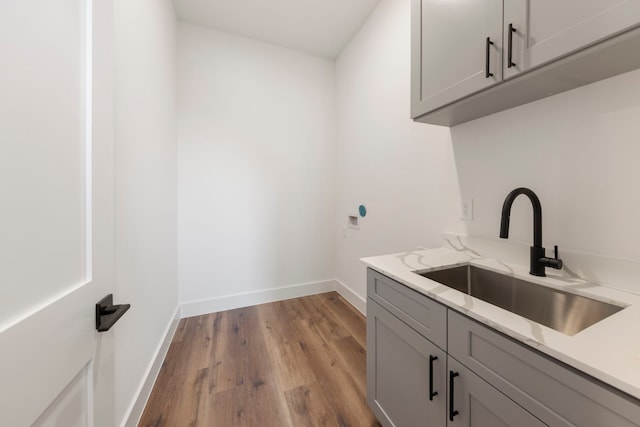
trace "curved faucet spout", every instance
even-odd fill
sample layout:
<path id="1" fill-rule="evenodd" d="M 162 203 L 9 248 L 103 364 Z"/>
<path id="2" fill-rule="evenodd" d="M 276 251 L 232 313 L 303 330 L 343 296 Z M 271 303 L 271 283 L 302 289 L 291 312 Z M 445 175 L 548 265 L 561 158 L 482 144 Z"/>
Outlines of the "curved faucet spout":
<path id="1" fill-rule="evenodd" d="M 502 210 L 500 233 L 500 238 L 508 238 L 510 221 L 510 214 L 512 205 L 517 196 L 524 194 L 530 199 L 533 207 L 533 247 L 538 248 L 542 248 L 542 210 L 540 201 L 536 194 L 531 190 L 527 188 L 521 187 L 510 192 L 505 199 Z"/>
<path id="2" fill-rule="evenodd" d="M 516 197 L 522 194 L 526 195 L 531 201 L 533 208 L 533 245 L 530 249 L 530 274 L 537 276 L 545 276 L 545 267 L 549 267 L 557 269 L 562 269 L 563 265 L 562 260 L 558 259 L 557 245 L 555 248 L 555 258 L 547 258 L 545 255 L 545 249 L 542 245 L 542 210 L 540 201 L 536 194 L 531 190 L 527 188 L 517 188 L 508 194 L 503 204 L 501 221 L 500 234 L 500 238 L 508 238 L 510 214 L 512 205 Z"/>

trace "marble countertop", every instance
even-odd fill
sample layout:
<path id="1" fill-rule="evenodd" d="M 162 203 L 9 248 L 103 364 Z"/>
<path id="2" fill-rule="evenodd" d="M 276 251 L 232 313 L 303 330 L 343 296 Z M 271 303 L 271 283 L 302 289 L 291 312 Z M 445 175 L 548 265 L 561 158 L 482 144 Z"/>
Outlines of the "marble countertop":
<path id="1" fill-rule="evenodd" d="M 361 260 L 369 267 L 443 304 L 596 378 L 640 400 L 640 295 L 600 285 L 581 279 L 547 269 L 547 277 L 541 278 L 528 274 L 528 266 L 522 266 L 483 257 L 472 251 L 443 247 L 365 258 Z M 528 281 L 627 307 L 622 310 L 587 328 L 572 337 L 426 278 L 414 273 L 440 269 L 444 267 L 470 264 L 483 268 L 515 276 Z"/>

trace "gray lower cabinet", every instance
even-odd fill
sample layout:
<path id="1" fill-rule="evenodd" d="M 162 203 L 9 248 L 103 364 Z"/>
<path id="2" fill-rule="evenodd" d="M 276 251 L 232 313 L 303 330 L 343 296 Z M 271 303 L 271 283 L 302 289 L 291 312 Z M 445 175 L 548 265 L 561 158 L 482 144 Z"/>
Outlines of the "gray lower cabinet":
<path id="1" fill-rule="evenodd" d="M 546 425 L 529 413 L 447 354 L 437 346 L 419 334 L 373 300 L 368 298 L 367 313 L 367 399 L 377 418 L 386 427 L 426 427 L 447 426 L 494 427 L 504 426 L 537 427 Z"/>
<path id="2" fill-rule="evenodd" d="M 442 426 L 445 420 L 446 392 L 446 381 L 445 377 L 447 360 L 445 352 L 423 337 L 371 299 L 367 301 L 367 401 L 378 419 L 385 427 Z M 433 372 L 431 377 L 430 366 Z"/>
<path id="3" fill-rule="evenodd" d="M 513 401 L 493 387 L 453 358 L 449 356 L 448 363 L 449 386 L 454 400 L 449 402 L 449 408 L 447 413 L 448 421 L 447 426 L 484 427 L 541 427 L 546 425 Z M 420 424 L 426 427 L 430 424 Z"/>
<path id="4" fill-rule="evenodd" d="M 367 324 L 367 400 L 378 419 L 385 427 L 438 426 L 492 427 L 567 426 L 590 427 L 640 427 L 640 401 L 495 331 L 373 270 L 368 270 Z"/>
<path id="5" fill-rule="evenodd" d="M 452 310 L 448 310 L 448 351 L 450 355 L 511 399 L 534 414 L 546 424 L 551 426 L 608 427 L 640 427 L 640 401 L 615 390 L 602 383 L 527 347 L 499 333 Z"/>

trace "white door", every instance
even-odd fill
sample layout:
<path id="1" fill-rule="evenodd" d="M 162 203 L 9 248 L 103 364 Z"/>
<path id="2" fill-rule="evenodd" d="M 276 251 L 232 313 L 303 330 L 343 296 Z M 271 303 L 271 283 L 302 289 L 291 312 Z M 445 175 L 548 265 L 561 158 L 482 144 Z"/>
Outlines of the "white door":
<path id="1" fill-rule="evenodd" d="M 113 426 L 113 363 L 112 332 L 98 333 L 95 328 L 95 303 L 110 292 L 113 277 L 111 44 L 112 34 L 112 6 L 110 0 L 1 0 L 0 8 L 0 425 L 13 427 L 30 426 Z"/>

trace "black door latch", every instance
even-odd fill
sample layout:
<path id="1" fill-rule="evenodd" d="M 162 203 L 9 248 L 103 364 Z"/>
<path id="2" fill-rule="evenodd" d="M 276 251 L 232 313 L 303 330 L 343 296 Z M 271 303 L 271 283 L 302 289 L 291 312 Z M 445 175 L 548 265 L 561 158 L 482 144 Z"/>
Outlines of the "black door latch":
<path id="1" fill-rule="evenodd" d="M 109 330 L 123 315 L 130 308 L 130 304 L 113 305 L 113 294 L 109 294 L 96 304 L 96 328 L 98 332 L 104 332 Z"/>

